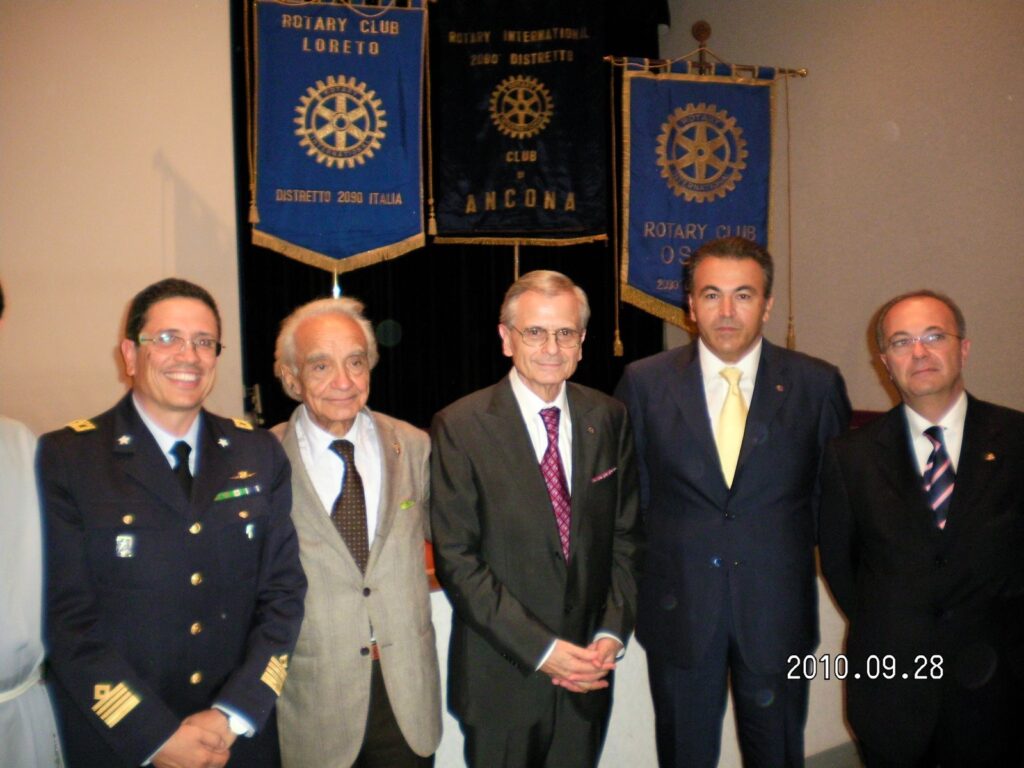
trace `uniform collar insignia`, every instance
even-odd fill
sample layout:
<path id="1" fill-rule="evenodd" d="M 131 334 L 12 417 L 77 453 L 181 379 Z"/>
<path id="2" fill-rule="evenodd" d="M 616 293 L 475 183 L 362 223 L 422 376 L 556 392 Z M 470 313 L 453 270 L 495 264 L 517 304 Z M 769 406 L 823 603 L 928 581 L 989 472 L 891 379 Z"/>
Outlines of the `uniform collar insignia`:
<path id="1" fill-rule="evenodd" d="M 222 437 L 217 440 L 217 442 L 219 446 L 224 448 L 228 447 L 230 443 L 228 439 Z"/>
<path id="2" fill-rule="evenodd" d="M 123 434 L 117 438 L 118 445 L 125 446 L 129 445 L 132 441 L 132 437 L 127 434 Z"/>

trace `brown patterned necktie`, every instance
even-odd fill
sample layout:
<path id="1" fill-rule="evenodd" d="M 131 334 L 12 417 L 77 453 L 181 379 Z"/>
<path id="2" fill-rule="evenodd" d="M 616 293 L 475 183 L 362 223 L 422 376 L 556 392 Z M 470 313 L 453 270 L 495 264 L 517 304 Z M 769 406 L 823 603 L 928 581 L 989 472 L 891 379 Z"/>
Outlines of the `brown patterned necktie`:
<path id="1" fill-rule="evenodd" d="M 366 509 L 363 481 L 355 466 L 353 442 L 345 440 L 334 440 L 329 448 L 341 458 L 345 466 L 345 473 L 341 490 L 332 508 L 331 518 L 336 528 L 349 549 L 361 572 L 365 573 L 369 555 Z"/>
<path id="2" fill-rule="evenodd" d="M 564 559 L 568 562 L 570 551 L 571 500 L 564 468 L 558 448 L 560 410 L 556 407 L 541 409 L 540 414 L 545 425 L 548 437 L 548 444 L 540 462 L 540 466 L 548 491 L 557 525 Z"/>

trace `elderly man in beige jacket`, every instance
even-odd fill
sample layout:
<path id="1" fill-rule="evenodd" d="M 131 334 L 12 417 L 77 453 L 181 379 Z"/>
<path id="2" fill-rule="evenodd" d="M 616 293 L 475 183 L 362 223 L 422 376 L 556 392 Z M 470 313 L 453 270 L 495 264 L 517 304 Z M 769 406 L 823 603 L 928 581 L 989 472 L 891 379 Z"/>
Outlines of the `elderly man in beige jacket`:
<path id="1" fill-rule="evenodd" d="M 286 393 L 301 402 L 288 422 L 274 427 L 293 466 L 293 520 L 299 536 L 301 560 L 309 582 L 304 621 L 277 710 L 284 768 L 396 768 L 429 766 L 440 739 L 441 727 L 438 660 L 424 562 L 427 521 L 429 439 L 412 425 L 366 409 L 372 369 L 378 358 L 374 333 L 357 299 L 319 299 L 297 309 L 283 322 L 276 346 L 276 369 Z"/>

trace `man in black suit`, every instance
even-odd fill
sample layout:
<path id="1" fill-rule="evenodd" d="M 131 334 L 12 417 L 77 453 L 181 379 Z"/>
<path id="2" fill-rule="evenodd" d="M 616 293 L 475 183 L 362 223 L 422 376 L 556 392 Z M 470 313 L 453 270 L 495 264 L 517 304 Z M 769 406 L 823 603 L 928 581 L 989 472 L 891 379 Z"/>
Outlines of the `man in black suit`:
<path id="1" fill-rule="evenodd" d="M 466 763 L 475 768 L 583 768 L 597 764 L 610 708 L 610 673 L 634 624 L 638 544 L 636 479 L 632 437 L 624 407 L 607 395 L 567 382 L 579 362 L 589 311 L 585 294 L 564 275 L 540 270 L 524 275 L 507 291 L 498 326 L 505 355 L 513 359 L 513 370 L 499 383 L 465 397 L 437 414 L 432 427 L 431 512 L 437 574 L 454 607 L 448 674 L 450 708 L 464 730 Z"/>
<path id="2" fill-rule="evenodd" d="M 918 291 L 893 298 L 877 314 L 875 335 L 881 359 L 903 401 L 884 416 L 835 442 L 827 452 L 823 478 L 820 543 L 823 572 L 848 622 L 847 715 L 869 766 L 1021 766 L 1024 718 L 1024 414 L 978 400 L 965 392 L 961 371 L 971 349 L 962 312 L 949 297 L 929 291 Z"/>
<path id="3" fill-rule="evenodd" d="M 81 419 L 41 438 L 38 460 L 45 517 L 47 564 L 46 633 L 67 762 L 71 768 L 138 766 L 147 761 L 157 768 L 234 765 L 250 767 L 280 764 L 272 709 L 284 683 L 302 617 L 306 584 L 292 522 L 289 465 L 278 440 L 240 419 L 223 419 L 201 408 L 213 385 L 220 350 L 221 321 L 213 299 L 201 286 L 169 278 L 143 289 L 130 304 L 121 351 L 133 388 L 115 407 L 92 420 Z"/>
<path id="4" fill-rule="evenodd" d="M 699 341 L 628 365 L 616 393 L 628 406 L 635 433 L 648 554 L 640 587 L 637 637 L 646 650 L 656 721 L 656 743 L 661 767 L 717 765 L 728 681 L 731 677 L 740 746 L 746 766 L 801 766 L 809 681 L 787 679 L 787 658 L 812 652 L 818 639 L 814 550 L 820 461 L 826 443 L 846 428 L 850 411 L 843 380 L 835 367 L 811 357 L 782 349 L 761 338 L 772 304 L 772 258 L 759 244 L 740 238 L 725 238 L 705 243 L 688 261 L 686 279 L 690 316 L 699 331 Z"/>

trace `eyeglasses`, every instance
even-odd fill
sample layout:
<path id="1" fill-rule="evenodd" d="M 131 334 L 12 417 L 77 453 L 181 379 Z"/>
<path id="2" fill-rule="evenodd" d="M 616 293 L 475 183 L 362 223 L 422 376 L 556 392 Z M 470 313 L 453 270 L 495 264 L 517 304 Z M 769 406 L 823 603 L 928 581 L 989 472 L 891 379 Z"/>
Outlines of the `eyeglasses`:
<path id="1" fill-rule="evenodd" d="M 219 356 L 224 347 L 221 343 L 211 336 L 199 336 L 190 340 L 180 336 L 170 331 L 163 331 L 151 336 L 139 335 L 138 344 L 149 344 L 162 352 L 183 352 L 190 343 L 198 356 L 213 357 Z"/>
<path id="2" fill-rule="evenodd" d="M 890 339 L 886 346 L 886 351 L 896 355 L 909 354 L 919 341 L 926 349 L 942 349 L 953 339 L 963 339 L 959 335 L 938 331 L 916 336 L 900 336 Z"/>
<path id="3" fill-rule="evenodd" d="M 527 346 L 538 347 L 546 344 L 550 336 L 554 337 L 558 347 L 567 349 L 579 347 L 582 342 L 582 333 L 574 328 L 562 328 L 550 330 L 537 326 L 532 326 L 521 330 L 510 325 L 508 327 L 518 332 Z"/>

